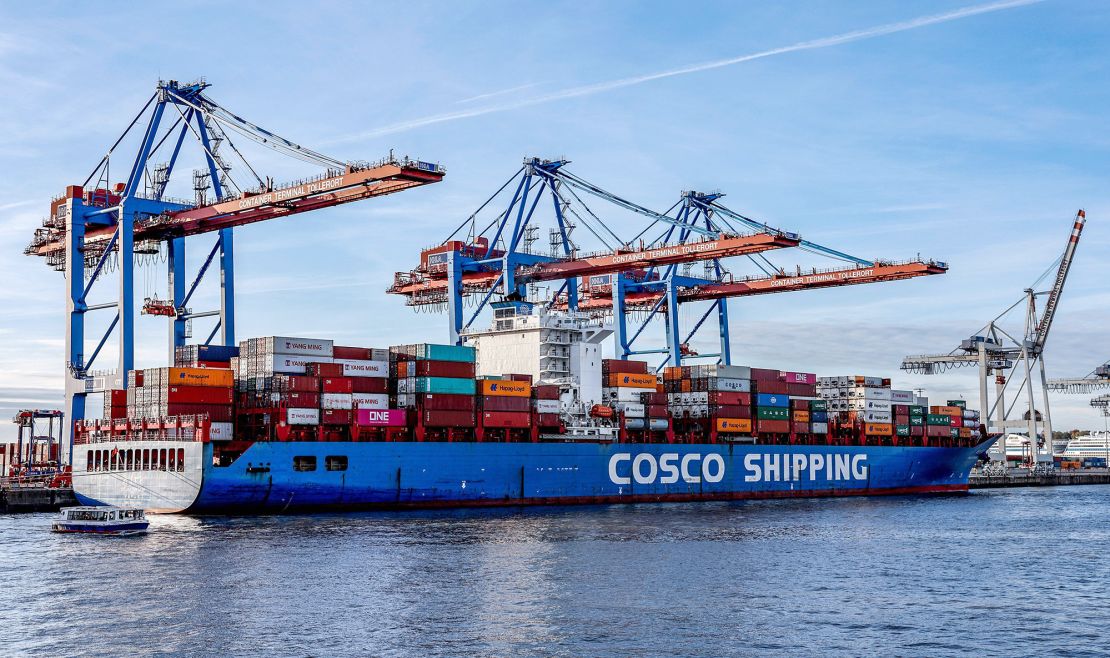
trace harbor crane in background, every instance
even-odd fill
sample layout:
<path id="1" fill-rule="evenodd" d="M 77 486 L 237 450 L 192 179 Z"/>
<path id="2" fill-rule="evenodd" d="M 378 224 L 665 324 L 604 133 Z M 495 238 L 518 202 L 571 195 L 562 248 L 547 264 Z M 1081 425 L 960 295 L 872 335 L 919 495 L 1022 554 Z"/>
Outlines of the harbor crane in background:
<path id="1" fill-rule="evenodd" d="M 377 162 L 345 162 L 303 147 L 230 112 L 207 95 L 208 83 L 202 79 L 195 82 L 159 81 L 154 93 L 81 185 L 72 185 L 50 204 L 50 211 L 25 251 L 65 274 L 67 292 L 66 367 L 66 413 L 71 427 L 85 418 L 86 395 L 127 386 L 126 373 L 134 367 L 135 272 L 138 259 L 166 258 L 168 299 L 147 298 L 142 309 L 145 314 L 164 316 L 171 320 L 170 350 L 185 344 L 191 319 L 209 317 L 217 319 L 204 344 L 235 345 L 233 227 L 372 198 L 440 181 L 445 171 L 437 164 L 390 156 Z M 272 178 L 260 176 L 231 136 L 313 165 L 316 175 L 289 184 L 275 184 Z M 220 309 L 193 313 L 189 302 L 213 263 L 219 279 Z M 192 200 L 172 199 L 166 193 L 185 156 L 186 141 L 197 148 L 191 155 L 202 164 L 189 178 Z M 218 234 L 192 282 L 186 281 L 185 238 L 210 233 Z M 116 314 L 91 353 L 86 351 L 86 314 L 103 309 Z M 90 303 L 90 294 L 108 270 L 118 270 L 118 284 L 106 303 Z M 113 331 L 118 341 L 118 362 L 114 370 L 91 370 Z M 232 176 L 232 162 L 241 173 Z"/>
<path id="2" fill-rule="evenodd" d="M 439 245 L 422 251 L 420 264 L 409 272 L 398 272 L 388 292 L 404 296 L 409 307 L 448 311 L 450 343 L 459 344 L 484 308 L 492 303 L 524 305 L 542 304 L 554 309 L 613 318 L 616 358 L 662 353 L 660 368 L 695 358 L 731 363 L 727 300 L 733 297 L 899 280 L 946 273 L 946 263 L 919 259 L 898 262 L 865 260 L 803 239 L 798 235 L 749 218 L 721 204 L 722 193 L 683 192 L 678 202 L 660 213 L 604 189 L 568 171 L 566 159 L 525 158 L 524 165 Z M 767 251 L 797 249 L 847 264 L 833 269 L 776 267 L 767 257 Z M 689 345 L 696 332 L 715 314 L 720 350 L 699 355 Z M 636 343 L 654 317 L 665 319 L 666 347 L 637 349 Z M 762 271 L 758 277 L 737 277 L 729 268 L 728 259 L 746 258 Z M 697 302 L 711 302 L 686 329 L 680 321 L 680 307 Z M 584 228 L 592 237 L 596 251 L 587 250 L 574 232 Z M 543 227 L 548 229 L 548 248 L 545 254 L 533 247 Z M 534 294 L 538 284 L 549 282 L 559 288 L 540 299 Z M 627 322 L 632 315 L 644 316 L 638 327 L 631 331 Z"/>
<path id="3" fill-rule="evenodd" d="M 1067 244 L 1063 252 L 1035 285 L 1055 266 L 1057 275 L 1048 291 L 1036 292 L 1033 288 L 1025 289 L 1025 295 L 951 352 L 943 354 L 906 356 L 901 365 L 901 369 L 918 374 L 937 374 L 953 368 L 975 366 L 979 369 L 980 408 L 989 431 L 1004 434 L 1011 428 L 1026 428 L 1034 454 L 1035 467 L 1052 468 L 1051 434 L 1052 428 L 1048 394 L 1051 387 L 1046 377 L 1043 354 L 1049 333 L 1086 220 L 1085 210 L 1079 210 L 1073 223 Z M 1013 406 L 1021 398 L 1018 392 L 1007 406 L 1006 389 L 1018 373 L 1023 377 L 1017 389 L 1023 389 L 1029 410 L 1022 419 L 1012 419 Z M 999 325 L 1000 321 L 1024 302 L 1025 310 L 1024 333 L 1016 337 Z M 1035 413 L 1034 370 L 1040 371 L 1043 414 Z M 988 396 L 989 380 L 992 376 L 995 384 L 995 397 L 992 404 Z M 1004 438 L 992 450 L 1001 451 L 1001 460 L 1005 465 L 1005 442 Z M 1043 431 L 1044 442 L 1037 441 L 1039 425 Z M 1045 297 L 1043 309 L 1038 311 L 1037 300 Z"/>
<path id="4" fill-rule="evenodd" d="M 1055 392 L 1078 394 L 1089 393 L 1101 390 L 1110 389 L 1110 361 L 1099 366 L 1082 378 L 1073 378 L 1051 379 L 1048 383 L 1049 389 Z M 1102 395 L 1091 400 L 1091 406 L 1102 410 L 1103 415 L 1110 415 L 1110 409 L 1107 405 L 1110 395 Z"/>

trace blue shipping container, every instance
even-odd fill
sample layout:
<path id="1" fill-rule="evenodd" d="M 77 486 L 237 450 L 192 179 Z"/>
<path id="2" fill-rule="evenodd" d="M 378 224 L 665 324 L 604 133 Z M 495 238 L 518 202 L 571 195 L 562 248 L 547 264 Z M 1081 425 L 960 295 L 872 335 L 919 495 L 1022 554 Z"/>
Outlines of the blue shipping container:
<path id="1" fill-rule="evenodd" d="M 239 348 L 235 346 L 209 345 L 198 345 L 198 358 L 203 361 L 229 361 L 231 358 L 239 356 Z"/>
<path id="2" fill-rule="evenodd" d="M 757 395 L 756 406 L 771 407 L 789 407 L 789 396 L 780 394 L 771 394 L 761 393 Z"/>
<path id="3" fill-rule="evenodd" d="M 826 423 L 828 420 L 828 413 L 825 411 L 810 411 L 810 418 L 811 422 L 816 423 Z"/>

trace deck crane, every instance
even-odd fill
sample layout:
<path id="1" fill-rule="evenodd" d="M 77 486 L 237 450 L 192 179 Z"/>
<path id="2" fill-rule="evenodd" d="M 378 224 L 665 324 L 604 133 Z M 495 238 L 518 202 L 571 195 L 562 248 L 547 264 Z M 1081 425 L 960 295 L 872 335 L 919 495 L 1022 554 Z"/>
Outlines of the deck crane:
<path id="1" fill-rule="evenodd" d="M 543 303 L 560 310 L 613 315 L 617 356 L 623 358 L 636 354 L 665 353 L 663 364 L 681 364 L 684 358 L 711 358 L 730 363 L 727 299 L 736 296 L 901 279 L 946 272 L 945 263 L 918 261 L 900 263 L 867 261 L 803 240 L 799 235 L 747 218 L 719 204 L 720 193 L 685 192 L 668 210 L 658 213 L 610 192 L 568 171 L 566 159 L 526 158 L 522 167 L 439 245 L 423 251 L 419 266 L 410 271 L 397 273 L 388 292 L 404 296 L 409 306 L 445 308 L 449 312 L 450 340 L 456 344 L 496 294 L 503 302 L 529 304 L 528 287 L 545 281 L 560 285 Z M 851 267 L 832 271 L 786 272 L 769 264 L 765 252 L 795 247 L 851 263 Z M 689 348 L 689 340 L 715 311 L 718 317 L 721 351 L 700 355 Z M 634 350 L 632 346 L 654 315 L 666 317 L 667 348 Z M 584 199 L 633 215 L 632 238 L 622 238 Z M 722 262 L 737 256 L 752 258 L 767 274 L 761 279 L 735 279 Z M 551 209 L 550 250 L 539 254 L 524 237 L 541 225 L 540 207 Z M 679 319 L 680 304 L 706 300 L 713 302 L 683 340 Z M 584 227 L 604 249 L 586 254 L 571 233 Z M 627 315 L 647 310 L 647 318 L 635 332 L 628 332 Z M 464 302 L 476 298 L 475 309 L 464 319 Z M 478 217 L 490 208 L 504 208 L 490 219 Z M 704 265 L 701 274 L 689 271 L 695 262 Z M 509 196 L 507 207 L 493 204 L 495 200 Z"/>
<path id="2" fill-rule="evenodd" d="M 211 317 L 218 319 L 205 343 L 235 344 L 233 246 L 234 227 L 389 194 L 442 180 L 445 171 L 436 164 L 391 156 L 374 163 L 341 161 L 294 143 L 227 110 L 207 95 L 208 83 L 202 79 L 195 82 L 160 81 L 153 94 L 82 184 L 67 187 L 64 195 L 51 201 L 50 211 L 25 251 L 65 274 L 67 290 L 66 374 L 66 412 L 71 425 L 84 419 L 86 394 L 127 387 L 126 373 L 134 367 L 135 278 L 136 256 L 165 253 L 170 301 L 148 298 L 144 311 L 171 319 L 170 350 L 185 344 L 187 323 L 194 318 Z M 314 166 L 316 175 L 289 184 L 275 184 L 272 178 L 260 176 L 232 138 L 240 139 Z M 193 313 L 188 304 L 213 263 L 219 274 L 220 309 Z M 186 280 L 185 238 L 213 232 L 218 236 L 191 283 Z M 166 193 L 175 173 L 190 156 L 201 165 L 191 176 L 192 200 L 171 199 Z M 91 353 L 86 352 L 86 314 L 100 310 L 115 311 L 115 316 Z M 108 269 L 119 269 L 118 284 L 109 303 L 90 303 L 90 294 Z M 98 372 L 91 369 L 114 330 L 119 344 L 117 369 Z M 232 162 L 243 169 L 238 181 L 232 174 Z M 194 152 L 183 148 L 187 142 L 196 147 Z"/>
<path id="3" fill-rule="evenodd" d="M 1025 295 L 948 354 L 906 356 L 901 365 L 903 370 L 919 374 L 937 374 L 953 368 L 977 366 L 979 370 L 980 406 L 989 431 L 1003 434 L 1010 428 L 1027 428 L 1032 443 L 1036 440 L 1038 424 L 1043 430 L 1046 440 L 1034 449 L 1037 468 L 1052 468 L 1051 439 L 1052 428 L 1048 396 L 1050 388 L 1045 373 L 1043 354 L 1048 336 L 1086 220 L 1085 211 L 1077 211 L 1065 249 L 1054 264 L 1058 268 L 1052 287 L 1046 291 L 1036 292 L 1031 288 L 1024 290 Z M 1024 389 L 1029 410 L 1025 418 L 1011 419 L 1012 409 L 1020 394 L 1007 406 L 1005 399 L 1006 388 L 1019 370 L 1023 378 L 1019 389 Z M 1007 332 L 999 322 L 1022 303 L 1026 308 L 1024 332 L 1019 338 Z M 1033 377 L 1035 368 L 1039 369 L 1044 410 L 1042 415 L 1035 413 Z M 988 381 L 992 376 L 995 381 L 995 398 L 992 405 L 988 397 Z M 1036 300 L 1046 296 L 1043 310 L 1038 311 Z M 1003 444 L 995 448 L 1004 452 Z M 1005 464 L 1005 454 L 1000 460 Z"/>

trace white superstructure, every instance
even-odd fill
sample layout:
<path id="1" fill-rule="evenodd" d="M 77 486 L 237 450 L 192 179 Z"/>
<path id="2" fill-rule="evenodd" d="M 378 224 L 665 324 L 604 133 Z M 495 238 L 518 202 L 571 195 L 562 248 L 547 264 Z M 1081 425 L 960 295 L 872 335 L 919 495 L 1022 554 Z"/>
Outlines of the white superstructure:
<path id="1" fill-rule="evenodd" d="M 482 376 L 509 373 L 530 374 L 535 384 L 559 384 L 564 390 L 564 406 L 587 406 L 602 403 L 601 376 L 602 344 L 612 333 L 611 326 L 586 314 L 552 311 L 525 303 L 507 303 L 495 306 L 492 326 L 485 330 L 470 331 L 464 334 L 464 342 L 475 347 L 477 354 L 477 375 Z"/>
<path id="2" fill-rule="evenodd" d="M 1069 443 L 1061 456 L 1066 460 L 1081 460 L 1085 458 L 1110 458 L 1110 433 L 1103 431 L 1097 431 L 1075 437 Z"/>

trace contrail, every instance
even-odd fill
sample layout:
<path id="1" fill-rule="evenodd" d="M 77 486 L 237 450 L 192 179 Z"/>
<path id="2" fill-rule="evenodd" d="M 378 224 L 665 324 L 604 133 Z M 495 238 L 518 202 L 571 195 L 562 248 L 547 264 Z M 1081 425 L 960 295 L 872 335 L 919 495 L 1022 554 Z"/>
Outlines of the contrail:
<path id="1" fill-rule="evenodd" d="M 402 132 L 425 126 L 547 103 L 554 101 L 595 94 L 666 78 L 695 73 L 788 53 L 829 47 L 951 21 L 982 14 L 1039 3 L 1045 0 L 1003 0 L 996 2 L 966 7 L 944 13 L 924 16 L 907 20 L 796 43 L 790 45 L 725 59 L 699 63 L 664 71 L 570 88 L 543 95 L 516 100 L 501 104 L 422 117 L 331 140 L 329 144 L 349 142 Z"/>
<path id="2" fill-rule="evenodd" d="M 482 100 L 515 92 L 520 91 L 538 86 L 541 83 L 530 83 L 492 92 L 485 93 L 473 96 L 456 101 L 455 104 L 464 104 L 473 102 L 478 100 Z"/>

